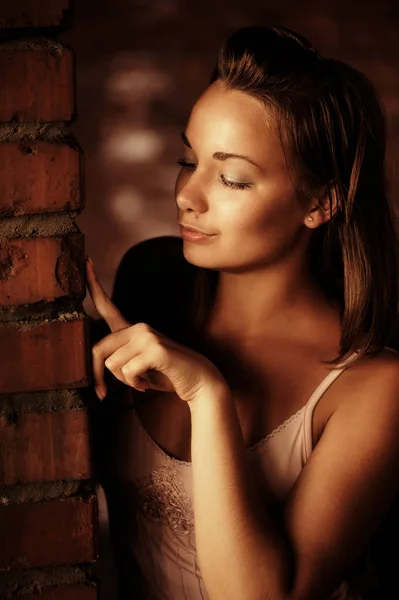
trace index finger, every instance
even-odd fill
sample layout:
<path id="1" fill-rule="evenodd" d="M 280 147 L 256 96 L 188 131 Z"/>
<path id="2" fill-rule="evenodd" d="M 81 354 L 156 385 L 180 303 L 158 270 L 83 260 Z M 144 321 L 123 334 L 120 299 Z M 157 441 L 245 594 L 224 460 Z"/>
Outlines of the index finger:
<path id="1" fill-rule="evenodd" d="M 98 279 L 92 262 L 90 258 L 86 258 L 86 281 L 90 295 L 93 301 L 93 303 L 100 316 L 106 321 L 112 332 L 117 331 L 123 328 L 130 326 L 130 324 L 123 316 L 103 289 Z"/>

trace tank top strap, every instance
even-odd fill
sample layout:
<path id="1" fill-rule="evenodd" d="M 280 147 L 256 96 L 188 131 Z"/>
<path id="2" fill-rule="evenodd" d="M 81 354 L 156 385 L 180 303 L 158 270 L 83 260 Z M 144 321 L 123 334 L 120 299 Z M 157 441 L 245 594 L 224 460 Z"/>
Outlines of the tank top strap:
<path id="1" fill-rule="evenodd" d="M 342 363 L 341 363 L 331 370 L 331 371 L 319 385 L 314 392 L 305 406 L 303 417 L 304 450 L 305 456 L 303 457 L 306 462 L 312 450 L 312 419 L 314 410 L 318 402 L 325 392 L 346 368 L 349 367 L 358 353 L 357 349 Z M 384 349 L 389 350 L 397 354 L 399 353 L 393 348 L 384 345 Z"/>
<path id="2" fill-rule="evenodd" d="M 348 368 L 358 353 L 356 350 L 342 363 L 333 368 L 317 387 L 305 406 L 303 417 L 304 449 L 305 455 L 304 459 L 307 460 L 311 453 L 313 444 L 312 437 L 312 419 L 314 410 L 318 402 L 326 391 L 339 376 L 343 372 Z"/>

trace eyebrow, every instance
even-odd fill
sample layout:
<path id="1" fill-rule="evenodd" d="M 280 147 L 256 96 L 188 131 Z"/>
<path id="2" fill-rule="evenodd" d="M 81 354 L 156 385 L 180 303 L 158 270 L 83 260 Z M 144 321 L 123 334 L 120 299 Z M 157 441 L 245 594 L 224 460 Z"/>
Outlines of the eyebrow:
<path id="1" fill-rule="evenodd" d="M 211 157 L 220 161 L 224 161 L 228 159 L 233 158 L 244 160 L 254 165 L 257 169 L 262 170 L 260 166 L 251 158 L 245 155 L 238 154 L 232 153 L 219 152 L 215 152 Z M 183 142 L 188 148 L 193 149 L 185 133 L 182 131 L 181 136 Z"/>

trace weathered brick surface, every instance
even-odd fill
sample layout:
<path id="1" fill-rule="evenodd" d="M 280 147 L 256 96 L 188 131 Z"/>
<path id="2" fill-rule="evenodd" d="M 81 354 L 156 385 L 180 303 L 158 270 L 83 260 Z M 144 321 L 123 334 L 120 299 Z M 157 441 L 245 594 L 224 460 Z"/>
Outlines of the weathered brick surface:
<path id="1" fill-rule="evenodd" d="M 69 7 L 69 0 L 40 0 L 18 0 L 18 2 L 2 2 L 0 6 L 0 29 L 13 28 L 42 27 L 57 26 L 61 20 L 63 15 L 63 11 Z"/>
<path id="2" fill-rule="evenodd" d="M 0 306 L 15 305 L 43 301 L 50 301 L 65 296 L 75 296 L 84 297 L 85 293 L 84 265 L 85 247 L 83 234 L 71 234 L 61 237 L 46 237 L 7 239 L 0 239 Z"/>
<path id="3" fill-rule="evenodd" d="M 70 211 L 81 210 L 83 206 L 83 197 L 81 181 L 82 160 L 79 148 L 64 144 L 41 141 L 33 142 L 4 142 L 0 144 L 0 216 L 8 216 L 38 213 L 49 213 L 66 210 Z"/>
<path id="4" fill-rule="evenodd" d="M 88 414 L 85 408 L 76 410 L 45 413 L 23 412 L 17 416 L 15 422 L 9 422 L 5 416 L 0 416 L 0 484 L 19 484 L 63 480 L 88 479 L 91 475 Z"/>
<path id="5" fill-rule="evenodd" d="M 77 498 L 71 498 L 23 504 L 11 504 L 0 507 L 0 525 L 1 537 L 3 541 L 0 545 L 0 568 L 23 569 L 28 568 L 90 562 L 97 558 L 97 507 L 96 498 L 93 496 L 84 501 Z"/>
<path id="6" fill-rule="evenodd" d="M 31 323 L 27 329 L 25 323 L 0 323 L 0 393 L 11 392 L 47 390 L 83 387 L 88 386 L 88 370 L 90 354 L 88 350 L 87 335 L 88 319 L 76 319 L 71 321 L 42 322 L 32 327 Z"/>
<path id="7" fill-rule="evenodd" d="M 0 538 L 0 571 L 14 576 L 14 582 L 0 581 L 0 594 L 30 600 L 39 596 L 44 600 L 96 600 L 97 590 L 84 566 L 81 577 L 74 572 L 78 565 L 92 562 L 97 558 L 98 518 L 97 499 L 77 497 L 91 489 L 84 480 L 92 478 L 88 409 L 59 403 L 59 395 L 77 393 L 70 389 L 89 385 L 88 320 L 83 318 L 81 304 L 85 294 L 84 260 L 85 254 L 84 236 L 73 225 L 74 214 L 84 208 L 82 152 L 69 134 L 68 123 L 75 118 L 75 81 L 73 52 L 60 44 L 54 30 L 26 30 L 35 27 L 66 29 L 70 24 L 70 0 L 0 0 L 0 106 L 0 218 L 3 234 L 0 238 L 0 394 L 4 393 L 0 418 Z M 29 404 L 33 392 L 41 390 L 44 405 Z M 60 569 L 67 569 L 67 577 L 60 575 Z M 23 27 L 25 31 L 3 31 Z"/>
<path id="8" fill-rule="evenodd" d="M 0 51 L 0 72 L 2 76 L 2 82 L 0 88 L 0 121 L 8 121 L 14 119 L 27 122 L 71 121 L 75 106 L 73 71 L 73 56 L 71 51 L 65 48 L 61 56 L 57 56 L 49 52 L 37 50 Z"/>
<path id="9" fill-rule="evenodd" d="M 59 586 L 48 588 L 41 588 L 39 596 L 37 593 L 17 595 L 18 600 L 97 600 L 97 588 L 93 585 L 86 585 L 70 586 Z"/>

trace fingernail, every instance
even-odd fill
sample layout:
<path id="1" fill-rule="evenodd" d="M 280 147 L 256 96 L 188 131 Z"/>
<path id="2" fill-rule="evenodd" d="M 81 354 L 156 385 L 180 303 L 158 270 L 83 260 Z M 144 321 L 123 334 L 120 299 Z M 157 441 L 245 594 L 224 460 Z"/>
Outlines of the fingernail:
<path id="1" fill-rule="evenodd" d="M 95 389 L 97 397 L 98 397 L 101 402 L 105 397 L 107 392 L 102 389 L 96 387 Z"/>
<path id="2" fill-rule="evenodd" d="M 88 263 L 92 266 L 94 266 L 93 263 L 92 259 L 88 256 L 87 255 L 86 259 Z"/>

